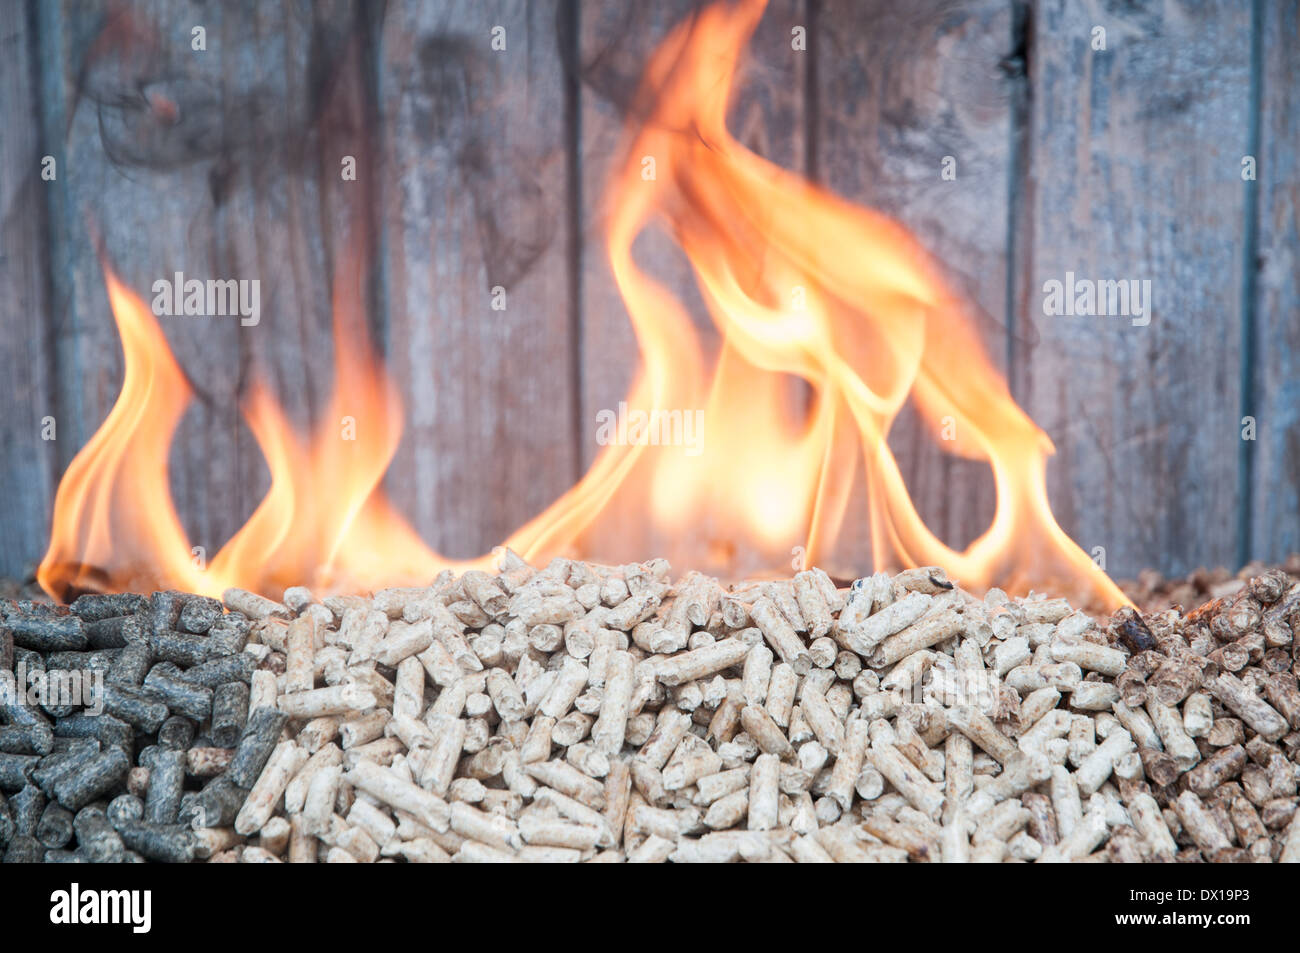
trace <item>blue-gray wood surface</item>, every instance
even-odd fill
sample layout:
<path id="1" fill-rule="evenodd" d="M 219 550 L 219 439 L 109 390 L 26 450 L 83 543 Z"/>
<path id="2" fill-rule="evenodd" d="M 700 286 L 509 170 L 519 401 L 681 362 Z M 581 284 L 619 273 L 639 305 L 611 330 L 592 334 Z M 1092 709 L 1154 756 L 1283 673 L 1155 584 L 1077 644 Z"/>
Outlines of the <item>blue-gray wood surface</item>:
<path id="1" fill-rule="evenodd" d="M 406 432 L 386 482 L 393 499 L 431 546 L 456 557 L 487 550 L 571 485 L 596 454 L 596 411 L 617 406 L 636 368 L 636 346 L 603 255 L 600 200 L 638 74 L 650 52 L 697 0 L 404 0 L 281 4 L 8 0 L 0 19 L 0 576 L 24 577 L 42 556 L 57 479 L 114 403 L 123 367 L 88 221 L 94 221 L 118 274 L 143 294 L 160 275 L 261 278 L 263 319 L 255 329 L 230 321 L 168 321 L 167 337 L 199 396 L 180 427 L 171 458 L 176 505 L 193 540 L 214 552 L 245 520 L 269 485 L 266 467 L 238 408 L 253 379 L 265 379 L 296 425 L 307 426 L 330 399 L 331 289 L 338 262 L 360 253 L 369 264 L 361 304 L 406 405 Z M 910 226 L 979 309 L 983 338 L 1019 400 L 1057 444 L 1048 485 L 1059 522 L 1086 549 L 1102 546 L 1112 575 L 1279 558 L 1300 548 L 1300 26 L 1296 0 L 1094 0 L 771 0 L 732 114 L 732 129 L 749 148 Z M 943 455 L 908 411 L 890 437 L 920 512 L 948 542 L 963 546 L 989 522 L 994 494 L 987 468 Z M 1044 315 L 1043 282 L 1071 272 L 1091 280 L 1150 279 L 1152 320 Z M 662 236 L 650 236 L 638 260 L 699 306 L 682 253 Z M 835 558 L 839 570 L 868 568 L 870 557 L 860 500 Z M 342 156 L 357 158 L 357 181 L 341 181 Z M 191 51 L 193 26 L 206 27 L 207 52 Z M 790 49 L 792 28 L 806 28 L 807 52 Z M 506 310 L 491 309 L 493 287 L 507 289 Z M 45 155 L 58 163 L 54 182 L 39 175 Z M 42 440 L 43 418 L 55 418 L 58 439 Z M 495 26 L 505 27 L 506 50 L 490 48 Z M 1254 440 L 1242 440 L 1245 416 L 1254 418 Z"/>

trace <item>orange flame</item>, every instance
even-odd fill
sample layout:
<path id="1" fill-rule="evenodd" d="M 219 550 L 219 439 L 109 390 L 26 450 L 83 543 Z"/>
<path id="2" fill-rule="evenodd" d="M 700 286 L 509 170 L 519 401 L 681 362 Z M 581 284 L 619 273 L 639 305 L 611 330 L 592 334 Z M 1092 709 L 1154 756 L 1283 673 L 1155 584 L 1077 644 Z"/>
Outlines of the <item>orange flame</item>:
<path id="1" fill-rule="evenodd" d="M 647 433 L 607 445 L 578 483 L 505 542 L 532 561 L 560 553 L 608 558 L 594 542 L 603 527 L 640 520 L 675 542 L 669 557 L 707 569 L 717 559 L 691 545 L 700 528 L 779 567 L 800 542 L 811 565 L 834 551 L 862 460 L 868 494 L 873 557 L 877 567 L 940 564 L 968 588 L 1052 586 L 1109 608 L 1127 602 L 1116 586 L 1063 532 L 1052 517 L 1044 483 L 1050 440 L 1015 404 L 956 296 L 917 241 L 897 222 L 850 204 L 745 150 L 726 130 L 727 107 L 742 51 L 763 10 L 763 0 L 712 6 L 675 30 L 651 58 L 623 164 L 609 186 L 608 256 L 637 337 L 643 361 L 625 408 L 651 426 L 667 423 L 679 443 L 692 421 L 704 424 L 697 447 L 656 446 Z M 166 451 L 190 392 L 149 312 L 108 273 L 109 294 L 127 357 L 123 394 L 104 425 L 70 467 L 57 497 L 51 545 L 38 577 L 47 591 L 128 586 L 148 566 L 166 583 L 206 593 L 237 585 L 274 594 L 288 584 L 368 588 L 426 579 L 449 562 L 427 548 L 388 503 L 378 487 L 400 437 L 400 400 L 365 338 L 354 278 L 335 290 L 336 394 L 310 441 L 303 443 L 262 388 L 255 389 L 244 409 L 272 472 L 272 487 L 256 512 L 204 571 L 194 566 L 167 491 Z M 994 522 L 964 552 L 952 550 L 932 534 L 916 512 L 887 443 L 888 430 L 909 395 L 932 428 L 951 416 L 956 430 L 953 452 L 990 463 L 998 495 Z M 721 343 L 711 372 L 686 307 L 633 261 L 632 244 L 652 222 L 664 226 L 686 252 Z M 813 399 L 802 419 L 791 408 L 791 380 L 805 381 Z M 357 419 L 357 440 L 343 441 L 335 429 L 344 413 Z"/>

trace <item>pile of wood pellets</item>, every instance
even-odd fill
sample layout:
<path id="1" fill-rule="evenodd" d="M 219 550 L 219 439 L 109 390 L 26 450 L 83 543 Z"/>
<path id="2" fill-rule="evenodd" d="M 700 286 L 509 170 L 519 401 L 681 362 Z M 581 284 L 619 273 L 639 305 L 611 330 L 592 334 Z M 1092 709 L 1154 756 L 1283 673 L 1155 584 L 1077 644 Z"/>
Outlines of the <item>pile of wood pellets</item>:
<path id="1" fill-rule="evenodd" d="M 1135 579 L 1117 581 L 1123 592 L 1143 613 L 1157 612 L 1173 607 L 1189 611 L 1207 602 L 1237 594 L 1255 578 L 1271 571 L 1285 573 L 1291 583 L 1300 582 L 1300 553 L 1292 553 L 1278 566 L 1252 561 L 1234 573 L 1226 568 L 1198 568 L 1182 576 L 1168 577 L 1158 571 L 1150 569 L 1142 571 Z"/>
<path id="2" fill-rule="evenodd" d="M 1300 861 L 1300 822 L 1296 818 L 1300 715 L 1294 630 L 1300 623 L 1300 584 L 1270 571 L 1197 609 L 1093 618 L 1057 598 L 967 594 L 936 567 L 870 576 L 843 588 L 817 568 L 784 580 L 726 586 L 695 572 L 673 582 L 665 560 L 609 567 L 559 558 L 537 570 L 507 550 L 498 572 L 443 573 L 429 586 L 323 598 L 293 587 L 278 601 L 235 589 L 219 600 L 180 593 L 82 595 L 69 608 L 0 600 L 0 670 L 17 673 L 0 705 L 0 842 L 5 862 L 975 862 Z M 60 672 L 97 691 L 32 698 L 12 690 L 16 683 L 58 684 Z"/>

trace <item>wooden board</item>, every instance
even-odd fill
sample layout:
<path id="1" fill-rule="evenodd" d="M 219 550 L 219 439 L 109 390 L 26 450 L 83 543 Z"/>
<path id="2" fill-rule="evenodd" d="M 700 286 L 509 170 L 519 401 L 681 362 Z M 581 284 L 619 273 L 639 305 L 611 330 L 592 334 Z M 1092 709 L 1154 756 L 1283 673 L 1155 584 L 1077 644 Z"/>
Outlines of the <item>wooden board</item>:
<path id="1" fill-rule="evenodd" d="M 1228 0 L 1173 6 L 1149 1 L 1098 13 L 1066 0 L 1046 0 L 1036 6 L 1030 64 L 1032 113 L 1026 251 L 1016 308 L 1024 323 L 1014 361 L 1015 386 L 1024 406 L 1055 442 L 1058 454 L 1048 465 L 1052 506 L 1065 530 L 1086 550 L 1104 546 L 1110 575 L 1129 578 L 1148 565 L 1173 573 L 1235 561 L 1238 481 L 1240 291 L 1245 192 L 1239 172 L 1249 124 L 1250 5 Z M 1137 327 L 1126 317 L 1045 316 L 1043 287 L 1049 279 L 1064 281 L 1067 270 L 1089 280 L 1150 279 L 1154 303 L 1149 326 Z M 1091 30 L 1106 27 L 1107 51 L 1091 50 Z"/>
<path id="2" fill-rule="evenodd" d="M 5 498 L 0 508 L 0 578 L 25 578 L 44 550 L 59 442 L 42 440 L 42 418 L 60 418 L 51 385 L 53 341 L 45 253 L 47 188 L 57 187 L 40 179 L 42 152 L 39 139 L 39 90 L 37 86 L 35 24 L 24 5 L 12 4 L 0 35 L 0 164 L 0 378 L 4 383 L 4 409 L 0 416 L 0 482 Z"/>
<path id="3" fill-rule="evenodd" d="M 473 556 L 489 549 L 570 486 L 579 475 L 574 437 L 577 377 L 571 310 L 568 215 L 570 188 L 566 148 L 571 137 L 557 19 L 565 5 L 555 0 L 471 0 L 435 4 L 410 0 L 390 4 L 383 24 L 379 87 L 384 129 L 385 271 L 390 366 L 406 402 L 406 433 L 387 480 L 394 499 L 423 537 L 446 556 Z M 492 28 L 504 27 L 505 51 L 492 50 Z M 505 310 L 492 310 L 494 287 L 505 290 Z"/>
<path id="4" fill-rule="evenodd" d="M 703 5 L 699 0 L 671 0 L 655 4 L 627 5 L 585 0 L 580 7 L 582 231 L 580 252 L 582 378 L 579 438 L 584 465 L 589 465 L 598 452 L 596 415 L 602 410 L 613 411 L 628 393 L 639 363 L 639 352 L 628 314 L 609 268 L 604 232 L 607 209 L 607 182 L 620 160 L 628 114 L 650 55 L 671 31 Z M 728 128 L 746 147 L 785 167 L 803 171 L 805 163 L 804 98 L 805 54 L 791 50 L 791 27 L 807 22 L 803 0 L 772 0 L 750 44 L 728 116 Z M 640 235 L 633 250 L 639 267 L 671 289 L 691 314 L 709 367 L 720 341 L 702 300 L 685 254 L 661 228 L 650 228 Z M 606 517 L 585 541 L 596 558 L 640 559 L 633 547 L 643 553 L 671 551 L 674 541 L 644 533 L 644 517 L 622 513 L 628 524 Z"/>
<path id="5" fill-rule="evenodd" d="M 1296 316 L 1300 303 L 1300 159 L 1296 152 L 1300 137 L 1300 14 L 1295 3 L 1263 3 L 1261 83 L 1260 152 L 1258 159 L 1258 268 L 1255 292 L 1254 407 L 1259 436 L 1254 446 L 1251 557 L 1275 561 L 1300 550 L 1300 319 Z"/>
<path id="6" fill-rule="evenodd" d="M 822 184 L 845 198 L 887 214 L 904 224 L 944 267 L 951 283 L 978 309 L 982 337 L 996 367 L 1004 368 L 1007 345 L 1008 216 L 1011 204 L 1013 110 L 1019 79 L 1003 68 L 1014 45 L 1011 4 L 998 0 L 896 4 L 886 1 L 828 0 L 820 9 L 814 38 L 818 46 L 818 163 Z M 947 455 L 908 403 L 894 424 L 889 441 L 917 510 L 932 531 L 951 546 L 961 549 L 988 527 L 994 507 L 993 479 L 987 465 Z M 872 566 L 864 491 L 857 494 L 837 556 L 844 567 L 864 571 Z M 955 179 L 942 179 L 944 157 L 955 159 Z"/>
<path id="7" fill-rule="evenodd" d="M 343 68 L 355 18 L 350 4 L 332 3 L 308 9 L 261 6 L 190 7 L 157 0 L 105 7 L 92 15 L 72 0 L 63 4 L 39 4 L 45 93 L 44 135 L 63 159 L 64 189 L 50 236 L 61 426 L 60 471 L 102 422 L 121 386 L 121 351 L 87 223 L 98 227 L 108 261 L 126 283 L 150 302 L 152 283 L 182 271 L 187 277 L 256 279 L 261 282 L 261 323 L 245 328 L 237 317 L 162 317 L 175 356 L 195 387 L 196 398 L 178 431 L 171 455 L 173 495 L 191 540 L 212 555 L 246 519 L 268 485 L 266 465 L 239 413 L 238 403 L 254 375 L 266 381 L 297 425 L 306 425 L 329 392 L 330 262 L 338 205 L 326 199 L 338 175 L 338 154 L 357 150 L 367 131 L 355 123 L 329 123 L 350 101 L 338 87 L 361 80 L 360 70 Z M 193 27 L 206 29 L 206 51 L 191 48 Z"/>
<path id="8" fill-rule="evenodd" d="M 301 429 L 316 421 L 330 396 L 332 280 L 345 257 L 370 261 L 362 311 L 405 401 L 407 426 L 386 486 L 425 540 L 450 556 L 482 553 L 569 487 L 596 456 L 596 413 L 624 398 L 638 362 L 635 340 L 605 259 L 602 197 L 639 78 L 654 47 L 700 0 L 631 5 L 591 0 L 192 5 L 163 0 L 26 2 L 6 18 L 0 57 L 0 370 L 9 404 L 0 419 L 0 576 L 23 575 L 41 558 L 56 479 L 103 420 L 121 388 L 121 353 L 88 223 L 94 221 L 114 269 L 145 298 L 157 277 L 259 278 L 262 323 L 243 329 L 235 318 L 162 318 L 164 329 L 198 396 L 181 424 L 171 457 L 174 496 L 187 532 L 212 555 L 243 522 L 268 486 L 267 467 L 238 409 L 253 379 L 262 379 Z M 1300 169 L 1293 146 L 1300 140 L 1300 27 L 1293 2 L 1254 5 L 1222 0 L 1099 6 L 1052 0 L 920 1 L 772 0 L 751 46 L 728 125 L 745 145 L 911 227 L 980 311 L 985 343 L 1023 405 L 1058 445 L 1048 479 L 1056 516 L 1084 549 L 1104 546 L 1111 575 L 1235 563 L 1240 555 L 1276 561 L 1300 547 L 1300 337 L 1295 316 L 1300 287 Z M 994 496 L 985 466 L 947 457 L 905 409 L 890 439 L 921 515 L 950 544 L 961 547 L 988 524 Z M 1042 283 L 1068 271 L 1091 279 L 1151 278 L 1157 306 L 1148 328 L 1119 317 L 1044 316 Z M 651 230 L 637 244 L 637 260 L 688 304 L 709 355 L 717 341 L 685 258 L 670 237 Z M 845 572 L 870 568 L 864 506 L 852 511 L 832 568 Z M 1257 107 L 1258 181 L 1252 193 L 1239 175 Z M 47 151 L 57 157 L 59 180 L 42 184 L 36 160 Z M 642 557 L 672 541 L 638 539 L 634 550 L 595 556 Z M 1255 412 L 1259 440 L 1240 441 L 1243 409 Z M 808 27 L 808 53 L 790 50 L 790 28 Z M 342 156 L 358 157 L 358 181 L 341 181 Z M 58 440 L 40 441 L 40 417 L 56 417 Z M 193 26 L 207 28 L 207 51 L 190 49 Z M 1096 25 L 1107 28 L 1107 52 L 1089 49 Z M 491 27 L 506 28 L 507 50 L 491 50 Z M 955 182 L 939 178 L 945 155 L 958 162 Z M 494 285 L 506 289 L 507 310 L 491 310 Z"/>

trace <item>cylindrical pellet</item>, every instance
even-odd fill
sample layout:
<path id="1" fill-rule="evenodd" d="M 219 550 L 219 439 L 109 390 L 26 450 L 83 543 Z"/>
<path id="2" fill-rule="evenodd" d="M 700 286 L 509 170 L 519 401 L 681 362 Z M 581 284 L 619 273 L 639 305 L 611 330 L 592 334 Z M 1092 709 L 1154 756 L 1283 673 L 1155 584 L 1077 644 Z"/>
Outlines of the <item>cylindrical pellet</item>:
<path id="1" fill-rule="evenodd" d="M 226 682 L 239 681 L 246 684 L 251 683 L 252 674 L 257 669 L 256 660 L 244 651 L 222 657 L 215 658 L 185 670 L 180 677 L 184 681 L 212 689 Z"/>
<path id="2" fill-rule="evenodd" d="M 174 713 L 183 715 L 199 722 L 208 720 L 211 714 L 212 698 L 212 690 L 164 673 L 159 666 L 155 666 L 144 680 L 143 688 L 146 693 L 164 703 Z"/>
<path id="3" fill-rule="evenodd" d="M 102 752 L 74 771 L 54 783 L 54 797 L 70 810 L 77 811 L 100 796 L 107 793 L 123 781 L 130 766 L 129 759 L 122 749 L 114 747 Z"/>
<path id="4" fill-rule="evenodd" d="M 280 733 L 288 719 L 287 715 L 275 708 L 262 707 L 250 715 L 227 773 L 229 780 L 238 786 L 247 789 L 253 786 L 278 742 Z"/>
<path id="5" fill-rule="evenodd" d="M 193 744 L 197 727 L 194 721 L 183 716 L 173 715 L 165 720 L 158 732 L 158 742 L 160 746 L 183 752 Z"/>
<path id="6" fill-rule="evenodd" d="M 113 715 L 149 734 L 156 733 L 168 715 L 168 707 L 163 703 L 135 689 L 109 683 L 104 688 L 104 710 Z"/>
<path id="7" fill-rule="evenodd" d="M 214 691 L 212 709 L 212 740 L 220 747 L 232 747 L 236 745 L 242 733 L 248 718 L 249 686 L 240 680 L 219 685 Z"/>
<path id="8" fill-rule="evenodd" d="M 50 802 L 46 807 L 37 826 L 36 837 L 46 848 L 53 849 L 64 848 L 73 837 L 73 813 L 56 802 Z"/>
<path id="9" fill-rule="evenodd" d="M 158 747 L 154 750 L 147 766 L 150 770 L 149 784 L 144 803 L 144 821 L 153 824 L 171 824 L 176 823 L 185 773 L 185 755 L 183 751 Z"/>
<path id="10" fill-rule="evenodd" d="M 86 807 L 77 813 L 74 823 L 79 848 L 91 863 L 120 863 L 124 858 L 125 848 L 123 842 L 103 810 L 96 807 Z"/>
<path id="11" fill-rule="evenodd" d="M 134 795 L 127 793 L 114 798 L 107 806 L 106 813 L 110 823 L 116 824 L 122 821 L 141 820 L 144 815 L 144 804 L 142 800 Z"/>
<path id="12" fill-rule="evenodd" d="M 150 648 L 157 659 L 171 662 L 183 668 L 194 667 L 208 660 L 212 646 L 205 637 L 172 631 L 164 631 L 160 632 L 155 630 L 148 638 Z"/>
<path id="13" fill-rule="evenodd" d="M 149 860 L 166 863 L 188 863 L 194 859 L 195 843 L 192 833 L 181 825 L 157 825 L 142 821 L 122 821 L 116 829 L 122 841 L 129 849 L 137 852 Z"/>
<path id="14" fill-rule="evenodd" d="M 111 685 L 136 688 L 142 685 L 153 659 L 153 653 L 146 641 L 129 641 L 119 652 L 106 677 L 106 682 Z"/>
<path id="15" fill-rule="evenodd" d="M 223 775 L 213 779 L 203 790 L 192 795 L 183 795 L 179 817 L 180 822 L 196 828 L 212 828 L 231 827 L 247 795 L 246 790 L 233 784 L 227 775 Z"/>

